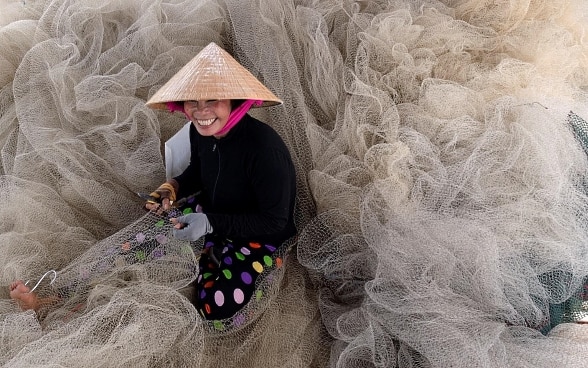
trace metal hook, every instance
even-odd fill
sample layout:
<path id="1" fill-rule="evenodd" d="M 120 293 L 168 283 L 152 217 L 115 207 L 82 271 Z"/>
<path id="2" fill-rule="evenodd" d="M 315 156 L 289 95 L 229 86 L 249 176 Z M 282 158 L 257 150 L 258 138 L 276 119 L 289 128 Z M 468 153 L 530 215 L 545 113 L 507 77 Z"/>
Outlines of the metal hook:
<path id="1" fill-rule="evenodd" d="M 35 285 L 29 292 L 30 293 L 31 293 L 38 287 L 45 277 L 51 273 L 53 274 L 53 277 L 49 285 L 51 285 L 55 282 L 57 275 L 56 271 L 54 270 L 49 270 L 41 277 Z M 26 286 L 30 281 L 30 280 L 25 283 Z"/>

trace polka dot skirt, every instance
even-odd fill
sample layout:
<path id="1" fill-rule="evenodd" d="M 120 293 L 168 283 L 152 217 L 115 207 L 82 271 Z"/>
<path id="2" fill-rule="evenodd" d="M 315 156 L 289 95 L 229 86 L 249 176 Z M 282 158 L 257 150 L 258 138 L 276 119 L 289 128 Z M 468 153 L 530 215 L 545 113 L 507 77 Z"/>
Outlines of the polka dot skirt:
<path id="1" fill-rule="evenodd" d="M 255 286 L 257 278 L 267 269 L 272 268 L 278 259 L 274 260 L 272 256 L 276 250 L 275 246 L 268 244 L 263 244 L 252 242 L 247 243 L 243 242 L 236 243 L 228 241 L 222 243 L 209 241 L 205 245 L 199 263 L 200 271 L 195 283 L 196 290 L 193 302 L 204 318 L 210 320 L 218 320 L 232 317 L 243 308 L 255 293 Z"/>

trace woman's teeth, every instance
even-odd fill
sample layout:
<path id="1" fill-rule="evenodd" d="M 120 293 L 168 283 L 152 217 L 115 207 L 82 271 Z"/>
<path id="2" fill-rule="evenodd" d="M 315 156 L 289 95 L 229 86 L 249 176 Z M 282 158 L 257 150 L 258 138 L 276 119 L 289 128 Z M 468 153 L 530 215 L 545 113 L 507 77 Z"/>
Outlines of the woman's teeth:
<path id="1" fill-rule="evenodd" d="M 197 123 L 202 126 L 208 126 L 212 124 L 216 119 L 217 118 L 211 118 L 213 119 L 201 120 L 197 120 Z"/>

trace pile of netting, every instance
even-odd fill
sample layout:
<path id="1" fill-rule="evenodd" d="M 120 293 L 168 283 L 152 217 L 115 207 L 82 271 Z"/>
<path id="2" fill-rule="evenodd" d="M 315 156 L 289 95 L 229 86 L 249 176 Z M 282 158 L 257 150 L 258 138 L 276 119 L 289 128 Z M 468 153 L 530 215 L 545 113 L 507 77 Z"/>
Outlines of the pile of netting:
<path id="1" fill-rule="evenodd" d="M 587 327 L 574 322 L 588 316 L 586 280 L 588 273 L 588 5 L 585 0 L 486 1 L 482 0 L 220 0 L 161 0 L 0 0 L 0 364 L 9 367 L 55 366 L 210 367 L 584 367 L 588 360 Z M 167 215 L 146 214 L 136 192 L 150 192 L 165 180 L 164 143 L 186 123 L 182 116 L 148 109 L 144 101 L 210 41 L 222 46 L 285 102 L 282 106 L 253 110 L 252 114 L 276 129 L 290 148 L 298 173 L 297 237 L 281 256 L 284 264 L 269 269 L 240 319 L 204 322 L 189 301 L 200 246 L 171 238 Z M 30 282 L 41 296 L 56 296 L 53 304 L 38 314 L 22 310 L 9 298 L 8 285 L 17 278 Z"/>

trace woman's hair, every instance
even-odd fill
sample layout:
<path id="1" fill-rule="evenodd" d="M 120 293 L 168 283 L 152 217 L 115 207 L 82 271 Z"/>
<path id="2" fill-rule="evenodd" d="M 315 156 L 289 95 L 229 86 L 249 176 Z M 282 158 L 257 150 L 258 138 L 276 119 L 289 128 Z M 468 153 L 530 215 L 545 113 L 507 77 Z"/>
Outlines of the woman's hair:
<path id="1" fill-rule="evenodd" d="M 240 99 L 238 100 L 231 100 L 231 110 L 233 110 L 240 106 L 245 100 Z"/>

